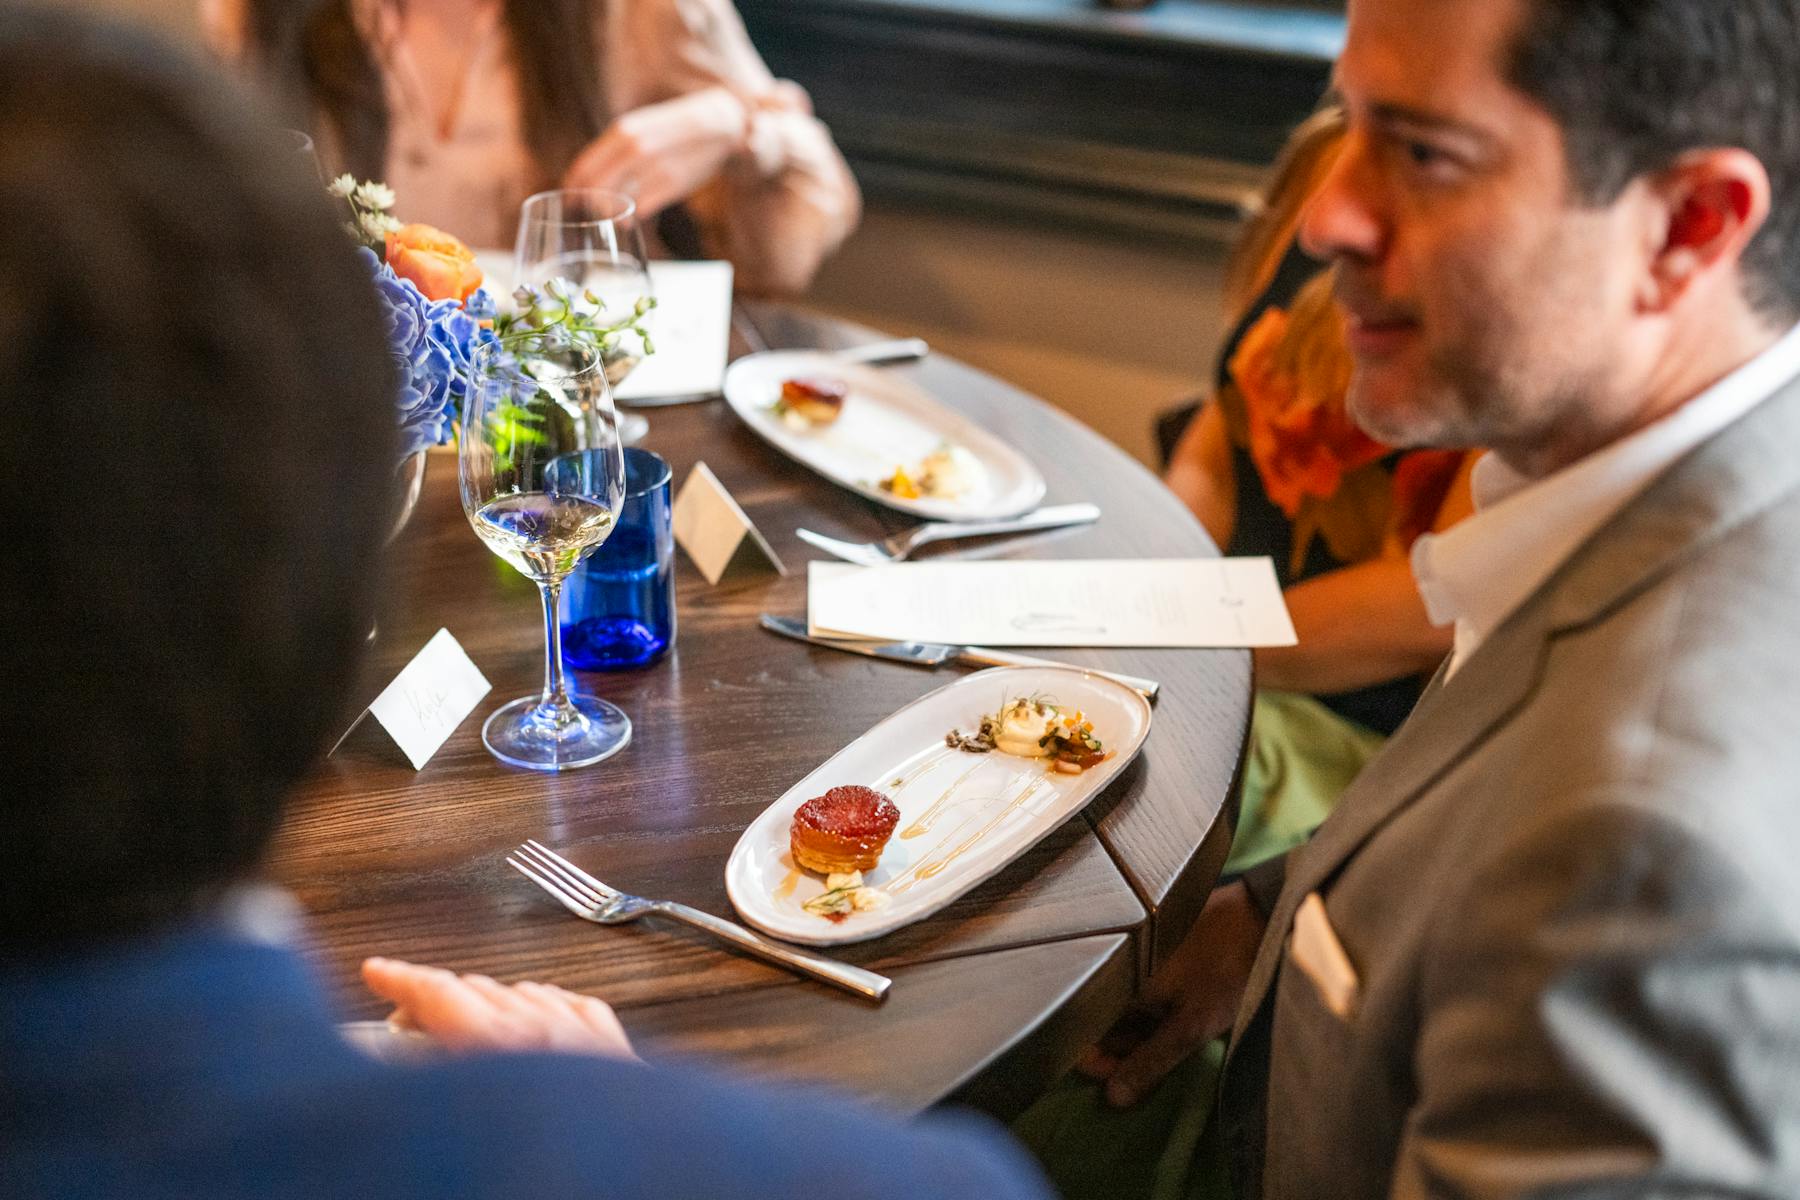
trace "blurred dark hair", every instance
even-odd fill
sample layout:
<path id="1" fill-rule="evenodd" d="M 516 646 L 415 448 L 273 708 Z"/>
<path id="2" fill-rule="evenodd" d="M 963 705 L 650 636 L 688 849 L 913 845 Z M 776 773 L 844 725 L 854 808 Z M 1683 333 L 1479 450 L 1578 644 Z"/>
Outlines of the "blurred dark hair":
<path id="1" fill-rule="evenodd" d="M 1773 206 L 1767 223 L 1745 252 L 1743 267 L 1752 304 L 1789 321 L 1800 315 L 1800 134 L 1800 4 L 1794 0 L 1527 0 L 1525 22 L 1515 41 L 1509 75 L 1514 85 L 1546 108 L 1562 127 L 1570 170 L 1585 202 L 1608 204 L 1635 178 L 1666 168 L 1686 150 L 1735 146 L 1756 155 L 1772 178 Z"/>
<path id="2" fill-rule="evenodd" d="M 136 931 L 191 911 L 258 860 L 278 820 L 281 798 L 335 728 L 369 623 L 377 560 L 392 493 L 394 383 L 374 291 L 315 179 L 244 94 L 210 67 L 141 36 L 69 13 L 0 10 L 0 470 L 11 511 L 0 600 L 7 677 L 0 702 L 0 951 Z"/>
<path id="3" fill-rule="evenodd" d="M 247 36 L 252 59 L 294 106 L 293 120 L 304 125 L 323 117 L 343 149 L 345 169 L 364 179 L 385 179 L 390 118 L 381 73 L 353 18 L 353 0 L 247 0 Z M 601 132 L 606 121 L 595 48 L 599 9 L 598 0 L 504 0 L 503 19 L 517 72 L 524 139 L 548 181 L 559 179 L 578 153 Z"/>

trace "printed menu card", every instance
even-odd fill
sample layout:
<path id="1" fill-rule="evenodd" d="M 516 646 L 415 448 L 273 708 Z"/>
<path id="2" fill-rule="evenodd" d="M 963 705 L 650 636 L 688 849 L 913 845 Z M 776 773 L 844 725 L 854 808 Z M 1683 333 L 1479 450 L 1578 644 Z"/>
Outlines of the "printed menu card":
<path id="1" fill-rule="evenodd" d="M 1005 646 L 1222 648 L 1293 645 L 1297 640 L 1271 561 L 1265 557 L 1214 559 L 933 562 L 867 567 L 816 561 L 809 564 L 809 633 L 821 637 Z"/>

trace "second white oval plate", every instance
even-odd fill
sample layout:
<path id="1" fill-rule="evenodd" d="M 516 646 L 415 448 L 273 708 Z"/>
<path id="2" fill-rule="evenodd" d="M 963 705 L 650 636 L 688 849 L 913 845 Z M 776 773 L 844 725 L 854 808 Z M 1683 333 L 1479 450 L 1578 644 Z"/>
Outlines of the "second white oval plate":
<path id="1" fill-rule="evenodd" d="M 757 435 L 797 462 L 877 503 L 931 520 L 987 520 L 1015 516 L 1035 508 L 1045 494 L 1045 483 L 1037 468 L 1016 449 L 889 370 L 841 362 L 828 353 L 812 351 L 772 351 L 741 357 L 726 370 L 723 391 L 727 403 Z M 962 447 L 978 467 L 966 493 L 954 498 L 905 500 L 880 489 L 877 481 L 890 477 L 898 466 L 910 469 L 945 444 Z M 772 410 L 785 379 L 816 376 L 841 380 L 850 390 L 838 420 L 818 429 L 795 429 Z"/>
<path id="2" fill-rule="evenodd" d="M 1070 667 L 995 668 L 964 677 L 905 706 L 848 745 L 781 796 L 746 829 L 726 863 L 726 884 L 731 901 L 743 921 L 777 938 L 812 945 L 842 944 L 878 937 L 931 914 L 988 878 L 1083 808 L 1139 753 L 1150 728 L 1153 710 L 1139 693 L 1109 679 Z M 821 876 L 797 867 L 790 856 L 789 833 L 795 811 L 807 800 L 840 785 L 868 785 L 891 798 L 901 816 L 875 870 L 865 874 L 865 885 L 888 893 L 887 903 L 837 921 L 806 912 L 803 905 L 826 890 Z M 981 718 L 1015 697 L 1035 695 L 1084 712 L 1111 756 L 1078 776 L 1053 772 L 1046 762 L 996 753 L 972 754 L 947 747 L 944 736 L 952 729 L 973 733 Z"/>

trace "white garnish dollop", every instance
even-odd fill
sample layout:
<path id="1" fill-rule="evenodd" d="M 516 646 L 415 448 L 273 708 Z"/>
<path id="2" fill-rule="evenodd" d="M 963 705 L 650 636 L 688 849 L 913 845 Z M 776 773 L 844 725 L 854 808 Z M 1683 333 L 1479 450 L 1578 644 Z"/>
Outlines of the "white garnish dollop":
<path id="1" fill-rule="evenodd" d="M 1050 747 L 1042 743 L 1053 726 L 1057 711 L 1053 706 L 1022 698 L 999 714 L 1000 722 L 994 736 L 995 747 L 1001 752 L 1027 758 L 1046 758 L 1052 751 Z"/>
<path id="2" fill-rule="evenodd" d="M 825 892 L 804 904 L 802 909 L 820 916 L 847 915 L 852 912 L 869 911 L 885 904 L 891 899 L 886 892 L 864 885 L 862 872 L 845 872 L 827 875 Z"/>
<path id="3" fill-rule="evenodd" d="M 961 446 L 944 444 L 926 456 L 919 464 L 917 484 L 925 496 L 942 499 L 955 499 L 971 491 L 982 474 L 982 465 L 972 454 Z"/>

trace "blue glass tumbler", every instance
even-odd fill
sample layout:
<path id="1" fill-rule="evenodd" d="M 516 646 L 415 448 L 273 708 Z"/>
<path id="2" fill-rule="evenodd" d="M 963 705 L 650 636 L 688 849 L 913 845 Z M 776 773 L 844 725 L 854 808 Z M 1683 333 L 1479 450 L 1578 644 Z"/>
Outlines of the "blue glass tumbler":
<path id="1" fill-rule="evenodd" d="M 675 641 L 676 625 L 670 465 L 658 455 L 636 446 L 625 448 L 626 494 L 616 526 L 606 540 L 568 578 L 563 589 L 560 614 L 564 660 L 572 667 L 595 670 L 620 670 L 645 666 L 659 659 Z"/>

